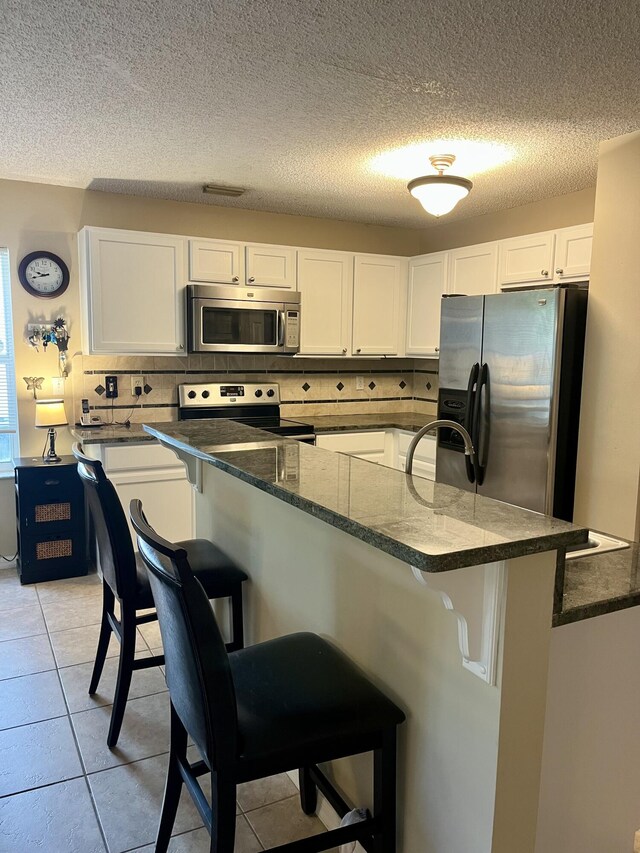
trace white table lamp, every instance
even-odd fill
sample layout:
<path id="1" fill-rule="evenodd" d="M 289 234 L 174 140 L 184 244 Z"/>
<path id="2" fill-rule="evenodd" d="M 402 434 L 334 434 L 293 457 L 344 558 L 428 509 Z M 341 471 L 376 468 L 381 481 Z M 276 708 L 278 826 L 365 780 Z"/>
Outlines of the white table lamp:
<path id="1" fill-rule="evenodd" d="M 57 455 L 55 446 L 56 434 L 55 427 L 67 425 L 68 423 L 64 407 L 64 401 L 61 399 L 44 399 L 42 400 L 36 400 L 36 407 L 35 424 L 36 428 L 48 429 L 49 450 L 43 457 L 44 463 L 57 463 L 61 461 L 61 457 Z"/>

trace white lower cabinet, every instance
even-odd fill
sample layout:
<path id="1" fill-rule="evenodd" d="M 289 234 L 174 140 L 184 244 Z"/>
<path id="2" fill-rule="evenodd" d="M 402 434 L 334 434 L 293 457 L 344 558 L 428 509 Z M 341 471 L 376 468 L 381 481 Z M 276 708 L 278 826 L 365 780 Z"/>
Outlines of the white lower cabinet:
<path id="1" fill-rule="evenodd" d="M 381 431 L 369 431 L 363 430 L 348 432 L 320 433 L 316 438 L 316 446 L 387 466 L 400 471 L 405 471 L 407 450 L 414 436 L 413 432 L 394 429 Z M 414 455 L 413 474 L 435 481 L 436 453 L 436 438 L 430 435 L 423 437 L 417 447 Z"/>
<path id="2" fill-rule="evenodd" d="M 141 499 L 148 522 L 165 538 L 174 542 L 195 537 L 195 512 L 194 491 L 188 481 L 184 465 L 173 452 L 159 444 L 150 442 L 138 444 L 98 445 L 87 445 L 85 449 L 91 457 L 101 460 L 106 474 L 117 491 L 128 521 L 130 500 Z M 131 536 L 135 546 L 135 537 L 130 525 Z"/>

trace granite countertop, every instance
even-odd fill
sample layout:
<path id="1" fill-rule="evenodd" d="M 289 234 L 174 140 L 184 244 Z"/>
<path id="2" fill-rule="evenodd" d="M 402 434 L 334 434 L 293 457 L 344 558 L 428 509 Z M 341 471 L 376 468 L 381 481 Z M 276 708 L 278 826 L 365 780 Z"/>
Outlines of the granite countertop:
<path id="1" fill-rule="evenodd" d="M 299 422 L 312 425 L 316 433 L 343 431 L 398 429 L 416 432 L 428 422 L 436 419 L 436 415 L 416 412 L 400 412 L 394 413 L 357 414 L 345 415 L 326 415 L 298 417 L 290 418 Z"/>
<path id="2" fill-rule="evenodd" d="M 98 444 L 111 444 L 135 442 L 150 442 L 155 441 L 154 437 L 144 430 L 142 424 L 132 424 L 128 426 L 114 424 L 110 425 L 106 424 L 99 427 L 86 428 L 76 425 L 71 428 L 71 434 L 85 445 Z"/>
<path id="3" fill-rule="evenodd" d="M 214 421 L 178 421 L 144 425 L 150 435 L 173 447 L 207 462 L 407 563 L 429 572 L 438 572 L 552 550 L 586 541 L 588 531 L 562 521 L 421 478 L 410 478 L 401 472 L 352 457 L 286 439 L 228 420 Z"/>
<path id="4" fill-rule="evenodd" d="M 563 594 L 560 611 L 554 614 L 553 626 L 562 625 L 634 606 L 640 604 L 640 544 L 631 542 L 629 548 L 565 561 L 564 570 Z"/>

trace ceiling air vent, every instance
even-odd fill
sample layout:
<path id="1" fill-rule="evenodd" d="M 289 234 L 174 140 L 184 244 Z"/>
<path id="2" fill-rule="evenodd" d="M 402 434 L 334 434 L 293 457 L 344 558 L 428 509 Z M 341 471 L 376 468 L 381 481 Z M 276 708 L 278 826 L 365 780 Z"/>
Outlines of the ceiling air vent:
<path id="1" fill-rule="evenodd" d="M 203 193 L 231 197 L 239 197 L 245 192 L 245 188 L 234 187 L 211 184 L 205 184 L 202 189 Z"/>

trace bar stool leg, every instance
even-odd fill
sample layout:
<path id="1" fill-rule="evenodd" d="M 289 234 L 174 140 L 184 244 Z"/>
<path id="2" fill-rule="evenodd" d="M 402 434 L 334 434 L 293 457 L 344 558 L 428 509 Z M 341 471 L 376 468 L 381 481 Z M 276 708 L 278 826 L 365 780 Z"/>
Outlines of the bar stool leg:
<path id="1" fill-rule="evenodd" d="M 113 592 L 109 586 L 103 580 L 103 600 L 101 622 L 99 637 L 94 666 L 88 692 L 91 696 L 96 693 L 104 665 L 112 630 L 108 620 L 109 613 L 113 614 L 114 609 L 115 597 Z"/>
<path id="2" fill-rule="evenodd" d="M 384 733 L 382 747 L 374 751 L 374 816 L 380 820 L 380 827 L 373 837 L 373 853 L 395 853 L 396 849 L 396 732 L 395 728 Z"/>
<path id="3" fill-rule="evenodd" d="M 212 799 L 212 817 L 210 853 L 232 853 L 235 845 L 236 809 L 236 786 L 227 784 L 220 785 L 217 773 L 211 773 Z"/>
<path id="4" fill-rule="evenodd" d="M 160 821 L 156 841 L 155 853 L 166 853 L 170 840 L 180 799 L 183 781 L 179 766 L 180 760 L 185 760 L 188 740 L 187 733 L 171 703 L 170 716 L 170 754 Z"/>
<path id="5" fill-rule="evenodd" d="M 135 612 L 123 607 L 121 615 L 122 633 L 118 672 L 111 718 L 107 741 L 108 748 L 112 748 L 117 744 L 123 720 L 132 676 L 135 653 L 136 631 Z"/>
<path id="6" fill-rule="evenodd" d="M 237 589 L 231 596 L 231 618 L 232 640 L 227 646 L 227 651 L 235 651 L 244 647 L 243 613 L 242 586 L 239 584 Z"/>
<path id="7" fill-rule="evenodd" d="M 317 809 L 317 787 L 313 781 L 311 775 L 310 768 L 306 767 L 298 769 L 299 777 L 300 797 L 301 807 L 303 812 L 308 815 L 315 814 Z"/>

